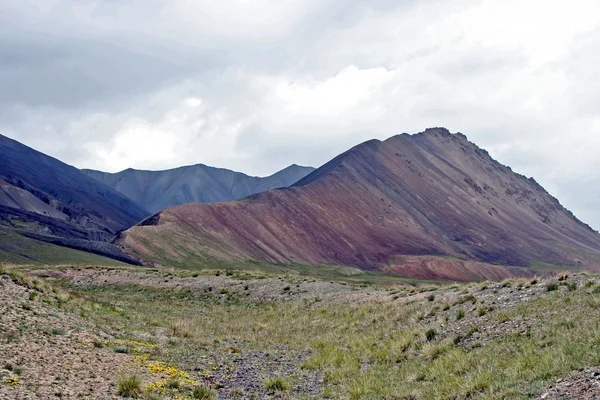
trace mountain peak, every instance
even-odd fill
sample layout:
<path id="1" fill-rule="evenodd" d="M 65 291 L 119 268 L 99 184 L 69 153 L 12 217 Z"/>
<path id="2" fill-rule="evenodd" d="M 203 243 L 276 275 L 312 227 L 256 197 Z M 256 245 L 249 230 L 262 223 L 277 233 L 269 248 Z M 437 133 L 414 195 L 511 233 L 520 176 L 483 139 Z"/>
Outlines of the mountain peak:
<path id="1" fill-rule="evenodd" d="M 309 167 L 291 166 L 272 175 L 262 178 L 249 176 L 243 173 L 221 168 L 210 167 L 203 164 L 197 164 L 161 171 L 148 171 L 129 169 L 113 174 L 87 170 L 83 172 L 114 189 L 142 205 L 151 213 L 155 213 L 167 208 L 187 203 L 198 202 L 207 203 L 228 201 L 243 198 L 257 193 L 276 188 L 288 187 L 308 174 L 315 169 Z"/>
<path id="2" fill-rule="evenodd" d="M 432 128 L 418 134 L 395 136 L 385 141 L 370 140 L 348 150 L 297 182 L 292 189 L 271 191 L 236 202 L 203 205 L 191 204 L 165 210 L 156 224 L 131 228 L 120 242 L 143 259 L 148 250 L 139 244 L 155 241 L 155 254 L 171 254 L 173 246 L 156 238 L 165 237 L 180 226 L 188 232 L 186 242 L 177 244 L 189 253 L 202 254 L 220 261 L 247 260 L 282 263 L 351 265 L 367 269 L 390 270 L 403 255 L 443 256 L 486 263 L 526 267 L 539 262 L 558 265 L 582 265 L 600 269 L 600 237 L 577 220 L 544 190 L 538 190 L 537 185 L 500 164 L 461 134 L 453 134 L 443 128 Z"/>

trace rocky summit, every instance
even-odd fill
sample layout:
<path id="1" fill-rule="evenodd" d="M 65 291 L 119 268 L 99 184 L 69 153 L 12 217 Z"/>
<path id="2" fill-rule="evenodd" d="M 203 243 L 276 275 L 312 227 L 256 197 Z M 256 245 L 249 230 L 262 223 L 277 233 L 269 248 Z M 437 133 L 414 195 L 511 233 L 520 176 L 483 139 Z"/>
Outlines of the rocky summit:
<path id="1" fill-rule="evenodd" d="M 248 261 L 281 264 L 325 265 L 344 265 L 413 277 L 461 280 L 494 279 L 518 275 L 533 275 L 536 269 L 563 266 L 596 270 L 600 267 L 600 235 L 578 219 L 534 180 L 518 174 L 495 160 L 461 133 L 453 134 L 443 128 L 433 128 L 417 134 L 400 134 L 384 141 L 372 140 L 350 149 L 288 188 L 264 192 L 239 201 L 214 204 L 188 204 L 161 211 L 119 235 L 117 242 L 127 253 L 146 262 L 199 265 Z"/>

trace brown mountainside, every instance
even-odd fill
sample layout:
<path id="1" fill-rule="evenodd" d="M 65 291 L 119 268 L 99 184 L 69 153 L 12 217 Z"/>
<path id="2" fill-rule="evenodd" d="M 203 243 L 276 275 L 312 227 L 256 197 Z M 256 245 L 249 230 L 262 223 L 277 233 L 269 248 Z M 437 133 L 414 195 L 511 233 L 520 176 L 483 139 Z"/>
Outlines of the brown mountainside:
<path id="1" fill-rule="evenodd" d="M 213 204 L 190 204 L 164 210 L 123 233 L 117 242 L 129 252 L 143 259 L 168 263 L 211 261 L 233 262 L 247 260 L 281 263 L 350 265 L 368 269 L 385 270 L 413 276 L 457 279 L 492 278 L 532 272 L 513 268 L 495 267 L 488 264 L 527 267 L 543 264 L 581 266 L 596 269 L 600 266 L 600 235 L 578 220 L 537 183 L 500 164 L 460 133 L 453 134 L 442 128 L 434 128 L 415 135 L 401 134 L 384 141 L 372 140 L 356 146 L 307 176 L 291 188 L 268 191 L 239 201 Z"/>

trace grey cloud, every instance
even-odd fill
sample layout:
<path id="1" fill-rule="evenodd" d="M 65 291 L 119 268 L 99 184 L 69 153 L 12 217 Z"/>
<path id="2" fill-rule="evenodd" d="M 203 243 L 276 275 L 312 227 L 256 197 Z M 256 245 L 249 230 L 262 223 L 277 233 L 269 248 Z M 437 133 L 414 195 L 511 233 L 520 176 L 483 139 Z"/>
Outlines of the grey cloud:
<path id="1" fill-rule="evenodd" d="M 600 128 L 592 130 L 599 100 L 600 27 L 575 37 L 564 57 L 534 68 L 529 48 L 489 43 L 480 38 L 473 45 L 471 27 L 443 25 L 451 15 L 484 4 L 478 0 L 445 1 L 437 0 L 406 1 L 292 0 L 274 5 L 266 1 L 256 1 L 257 8 L 227 0 L 220 2 L 145 1 L 5 0 L 0 7 L 0 132 L 76 165 L 115 170 L 90 143 L 105 143 L 101 151 L 118 151 L 118 140 L 128 136 L 137 121 L 154 136 L 161 130 L 177 137 L 176 158 L 155 160 L 135 157 L 123 160 L 133 167 L 160 168 L 203 162 L 263 176 L 292 163 L 319 165 L 359 142 L 375 137 L 381 139 L 403 132 L 417 132 L 431 126 L 444 126 L 463 133 L 521 174 L 532 175 L 584 219 L 600 228 L 599 195 L 593 184 L 600 166 L 594 159 L 600 142 L 583 134 L 600 135 Z M 330 115 L 322 115 L 308 102 L 318 102 L 323 84 L 351 66 L 361 71 L 384 67 L 385 83 L 349 81 L 340 84 L 339 91 L 365 84 L 365 88 L 356 104 L 343 103 Z M 277 92 L 282 86 L 309 100 L 294 109 Z M 202 103 L 192 111 L 183 104 L 190 97 Z M 572 155 L 582 145 L 587 148 L 582 156 Z M 298 111 L 305 104 L 312 112 Z M 239 5 L 245 16 L 231 5 Z"/>

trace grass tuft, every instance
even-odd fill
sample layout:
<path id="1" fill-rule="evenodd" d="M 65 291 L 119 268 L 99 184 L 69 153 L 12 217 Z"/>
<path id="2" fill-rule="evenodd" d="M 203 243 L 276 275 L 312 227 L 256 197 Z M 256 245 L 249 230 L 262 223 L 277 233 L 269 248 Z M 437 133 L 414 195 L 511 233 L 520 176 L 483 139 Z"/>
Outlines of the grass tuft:
<path id="1" fill-rule="evenodd" d="M 192 338 L 196 336 L 193 328 L 189 322 L 184 320 L 177 320 L 171 323 L 171 327 L 173 336 L 184 338 Z"/>
<path id="2" fill-rule="evenodd" d="M 276 377 L 269 378 L 264 381 L 264 386 L 268 391 L 272 393 L 286 391 L 290 389 L 291 385 L 289 380 L 284 377 L 280 376 L 274 376 Z"/>
<path id="3" fill-rule="evenodd" d="M 550 292 L 558 290 L 559 286 L 557 283 L 551 283 L 546 286 L 548 292 Z"/>
<path id="4" fill-rule="evenodd" d="M 216 394 L 213 390 L 206 386 L 202 385 L 200 386 L 194 387 L 191 394 L 193 399 L 202 400 L 212 400 L 216 398 Z"/>
<path id="5" fill-rule="evenodd" d="M 138 398 L 142 394 L 141 383 L 140 378 L 135 375 L 120 377 L 117 382 L 117 395 L 128 398 Z"/>

